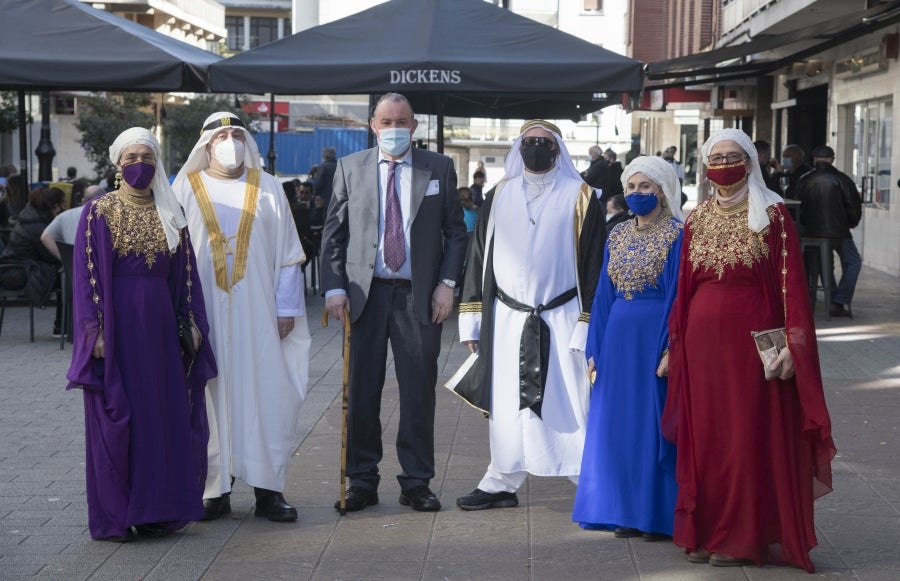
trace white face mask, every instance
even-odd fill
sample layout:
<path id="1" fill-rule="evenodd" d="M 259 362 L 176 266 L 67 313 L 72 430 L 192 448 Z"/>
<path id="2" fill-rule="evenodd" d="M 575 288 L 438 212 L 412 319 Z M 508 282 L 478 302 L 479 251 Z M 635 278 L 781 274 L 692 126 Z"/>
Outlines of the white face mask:
<path id="1" fill-rule="evenodd" d="M 384 128 L 379 131 L 378 138 L 379 147 L 387 154 L 393 156 L 399 156 L 409 149 L 411 144 L 411 132 L 410 128 Z"/>
<path id="2" fill-rule="evenodd" d="M 214 158 L 227 170 L 233 170 L 243 164 L 244 160 L 244 150 L 245 146 L 243 142 L 234 140 L 233 138 L 229 138 L 216 144 L 212 151 Z"/>

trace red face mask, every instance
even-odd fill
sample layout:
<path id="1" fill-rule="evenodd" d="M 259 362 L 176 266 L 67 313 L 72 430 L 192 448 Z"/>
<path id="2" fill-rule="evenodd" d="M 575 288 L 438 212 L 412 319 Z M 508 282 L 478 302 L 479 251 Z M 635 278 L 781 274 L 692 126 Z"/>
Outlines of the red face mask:
<path id="1" fill-rule="evenodd" d="M 747 177 L 747 170 L 743 161 L 736 163 L 707 166 L 706 174 L 708 179 L 716 185 L 722 187 L 729 187 L 737 184 Z"/>

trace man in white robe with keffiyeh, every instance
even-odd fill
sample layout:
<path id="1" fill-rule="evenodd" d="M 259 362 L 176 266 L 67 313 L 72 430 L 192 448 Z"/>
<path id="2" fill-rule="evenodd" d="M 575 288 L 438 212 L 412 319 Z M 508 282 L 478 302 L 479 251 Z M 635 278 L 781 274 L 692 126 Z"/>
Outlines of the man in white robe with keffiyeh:
<path id="1" fill-rule="evenodd" d="M 207 384 L 207 406 L 210 426 L 209 469 L 204 497 L 207 521 L 231 513 L 229 496 L 234 477 L 254 487 L 256 498 L 256 515 L 274 521 L 296 521 L 298 512 L 283 499 L 288 462 L 294 449 L 300 408 L 307 390 L 310 337 L 306 319 L 301 265 L 305 258 L 281 183 L 260 169 L 260 156 L 255 142 L 238 117 L 228 112 L 212 114 L 203 124 L 201 137 L 174 182 L 174 190 L 184 208 L 195 251 L 207 307 L 211 339 L 219 366 L 219 377 Z"/>
<path id="2" fill-rule="evenodd" d="M 526 121 L 506 160 L 504 177 L 486 197 L 470 253 L 461 301 L 459 324 L 461 340 L 481 355 L 468 380 L 457 385 L 455 392 L 490 416 L 491 462 L 484 477 L 473 492 L 456 500 L 464 511 L 517 506 L 516 492 L 529 474 L 541 476 L 567 476 L 577 482 L 583 449 L 590 385 L 584 355 L 588 318 L 602 261 L 606 232 L 597 192 L 582 181 L 570 158 L 557 127 L 545 120 Z"/>

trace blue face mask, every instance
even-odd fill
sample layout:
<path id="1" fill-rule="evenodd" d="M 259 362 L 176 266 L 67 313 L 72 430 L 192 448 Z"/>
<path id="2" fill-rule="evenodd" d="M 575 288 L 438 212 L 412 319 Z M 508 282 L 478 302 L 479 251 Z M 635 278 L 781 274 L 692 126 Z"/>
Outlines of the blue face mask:
<path id="1" fill-rule="evenodd" d="M 634 214 L 640 216 L 645 216 L 652 212 L 658 205 L 658 200 L 656 195 L 629 194 L 625 198 L 627 205 Z"/>
<path id="2" fill-rule="evenodd" d="M 782 159 L 782 163 L 781 165 L 786 169 L 791 169 L 792 167 L 792 159 L 790 158 L 784 158 Z"/>
<path id="3" fill-rule="evenodd" d="M 402 154 L 410 147 L 411 141 L 411 130 L 408 128 L 384 128 L 379 131 L 378 138 L 379 147 L 386 154 L 392 156 L 398 156 Z"/>

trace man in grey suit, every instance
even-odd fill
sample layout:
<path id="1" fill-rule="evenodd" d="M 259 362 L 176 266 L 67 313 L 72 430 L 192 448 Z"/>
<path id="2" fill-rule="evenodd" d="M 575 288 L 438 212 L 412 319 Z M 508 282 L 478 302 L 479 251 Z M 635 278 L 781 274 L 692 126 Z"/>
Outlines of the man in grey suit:
<path id="1" fill-rule="evenodd" d="M 400 419 L 396 445 L 402 472 L 397 477 L 401 487 L 399 502 L 419 511 L 437 511 L 442 506 L 428 486 L 434 474 L 434 435 L 435 390 L 442 325 L 453 307 L 453 294 L 468 242 L 457 192 L 457 178 L 451 158 L 411 147 L 411 138 L 417 126 L 410 103 L 401 94 L 387 93 L 377 102 L 370 124 L 379 146 L 338 159 L 327 220 L 324 226 L 321 259 L 327 312 L 342 323 L 348 308 L 351 326 L 347 467 L 350 486 L 346 494 L 346 510 L 356 511 L 378 503 L 379 463 L 382 457 L 380 406 L 385 376 L 388 340 L 392 347 L 400 397 Z"/>

